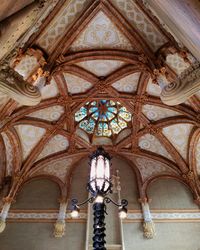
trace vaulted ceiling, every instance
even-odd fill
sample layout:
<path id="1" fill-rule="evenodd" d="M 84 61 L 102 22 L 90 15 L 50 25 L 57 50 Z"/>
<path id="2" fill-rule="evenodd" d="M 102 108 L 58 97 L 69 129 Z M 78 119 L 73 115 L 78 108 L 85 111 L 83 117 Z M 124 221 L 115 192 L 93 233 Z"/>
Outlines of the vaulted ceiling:
<path id="1" fill-rule="evenodd" d="M 139 1 L 125 0 L 98 1 L 82 0 L 72 0 L 59 2 L 37 31 L 25 45 L 25 49 L 32 48 L 37 48 L 42 51 L 50 69 L 50 75 L 46 84 L 41 90 L 42 99 L 41 103 L 33 107 L 22 106 L 5 96 L 1 101 L 0 123 L 2 164 L 5 170 L 1 172 L 2 179 L 6 176 L 12 176 L 14 181 L 10 192 L 11 196 L 15 194 L 20 185 L 34 177 L 42 176 L 54 179 L 64 189 L 67 184 L 74 166 L 99 145 L 103 145 L 112 155 L 126 159 L 135 170 L 138 180 L 141 196 L 145 196 L 146 188 L 150 182 L 159 177 L 166 178 L 174 178 L 187 184 L 193 192 L 197 200 L 200 193 L 199 179 L 200 169 L 200 128 L 199 115 L 200 107 L 199 103 L 200 93 L 192 97 L 185 103 L 174 106 L 168 106 L 160 100 L 161 89 L 152 76 L 152 72 L 158 64 L 159 53 L 163 47 L 178 46 L 171 34 L 167 32 L 154 16 Z M 88 133 L 75 118 L 78 111 L 92 102 L 98 102 L 102 100 L 112 101 L 123 107 L 131 114 L 131 118 L 126 127 L 121 126 L 118 132 L 105 136 L 97 136 L 94 129 Z M 166 56 L 166 66 L 171 77 L 178 76 L 191 65 L 177 53 Z M 30 73 L 30 66 L 35 63 L 32 57 L 27 57 L 14 68 L 26 78 Z M 91 126 L 99 126 L 99 117 L 97 122 Z M 85 116 L 89 119 L 89 115 L 88 110 Z"/>

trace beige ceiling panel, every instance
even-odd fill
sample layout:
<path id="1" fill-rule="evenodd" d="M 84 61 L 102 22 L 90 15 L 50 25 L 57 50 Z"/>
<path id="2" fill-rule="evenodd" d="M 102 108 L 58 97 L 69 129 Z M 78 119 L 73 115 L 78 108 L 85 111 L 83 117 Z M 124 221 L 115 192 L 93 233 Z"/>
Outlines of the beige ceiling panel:
<path id="1" fill-rule="evenodd" d="M 163 128 L 162 132 L 172 144 L 178 151 L 185 160 L 186 160 L 187 156 L 188 145 L 188 141 L 193 125 L 189 124 L 176 124 L 174 125 L 173 125 Z"/>
<path id="2" fill-rule="evenodd" d="M 156 26 L 149 18 L 137 5 L 134 1 L 130 0 L 111 0 L 116 6 L 123 15 L 124 15 L 134 28 L 136 28 L 142 37 L 146 40 L 153 51 L 155 51 L 161 47 L 161 46 L 167 42 L 167 40 L 165 36 L 160 32 Z"/>
<path id="3" fill-rule="evenodd" d="M 147 85 L 147 87 L 146 92 L 150 95 L 158 97 L 160 97 L 161 91 L 161 89 L 159 85 L 152 83 L 152 79 L 150 79 Z"/>
<path id="4" fill-rule="evenodd" d="M 39 160 L 47 156 L 67 149 L 69 145 L 69 142 L 66 137 L 63 136 L 58 134 L 48 141 L 48 143 L 47 143 L 42 151 L 38 157 L 37 160 Z"/>
<path id="5" fill-rule="evenodd" d="M 46 175 L 54 176 L 61 180 L 63 182 L 65 182 L 66 176 L 70 168 L 73 163 L 73 158 L 69 158 L 65 159 L 59 159 L 55 161 L 52 161 L 52 162 L 45 165 L 32 174 L 31 176 L 35 176 Z"/>
<path id="6" fill-rule="evenodd" d="M 176 173 L 176 171 L 172 169 L 167 165 L 158 161 L 153 160 L 149 158 L 143 157 L 132 157 L 132 159 L 138 168 L 141 174 L 143 181 L 144 181 L 151 177 L 163 174 L 172 174 Z"/>
<path id="7" fill-rule="evenodd" d="M 89 82 L 79 77 L 66 73 L 64 73 L 64 77 L 66 81 L 68 92 L 72 94 L 84 93 L 85 92 L 92 87 L 92 84 Z"/>
<path id="8" fill-rule="evenodd" d="M 150 120 L 152 121 L 156 121 L 164 118 L 176 116 L 181 115 L 181 113 L 168 109 L 153 105 L 152 105 L 147 104 L 143 106 L 142 111 L 145 116 Z"/>
<path id="9" fill-rule="evenodd" d="M 60 119 L 58 118 L 60 118 L 63 113 L 64 115 L 64 107 L 57 105 L 50 107 L 39 110 L 35 112 L 29 114 L 28 116 L 50 121 L 56 121 Z"/>
<path id="10" fill-rule="evenodd" d="M 114 88 L 120 92 L 126 92 L 131 93 L 136 92 L 138 84 L 139 78 L 141 73 L 139 72 L 132 74 L 125 77 L 126 78 L 121 79 L 113 84 L 112 85 Z"/>
<path id="11" fill-rule="evenodd" d="M 106 76 L 110 74 L 121 67 L 125 65 L 125 63 L 120 61 L 114 60 L 89 60 L 91 61 L 86 61 L 78 63 L 76 64 L 79 66 L 85 69 L 85 70 L 89 71 L 97 76 Z"/>
<path id="12" fill-rule="evenodd" d="M 4 142 L 6 150 L 6 176 L 10 176 L 12 175 L 13 165 L 13 152 L 12 145 L 7 135 L 5 134 L 7 133 L 3 133 L 0 135 L 2 135 Z"/>
<path id="13" fill-rule="evenodd" d="M 62 36 L 64 36 L 69 28 L 73 21 L 78 18 L 86 5 L 92 1 L 89 0 L 68 0 L 70 1 L 65 1 L 65 3 L 61 9 L 44 31 L 37 41 L 37 44 L 44 49 L 49 52 L 54 48 L 56 47 L 59 40 Z"/>
<path id="14" fill-rule="evenodd" d="M 45 85 L 41 90 L 42 99 L 44 99 L 42 100 L 58 96 L 58 92 L 59 93 L 57 85 L 54 79 L 52 79 L 50 83 L 50 84 Z"/>
<path id="15" fill-rule="evenodd" d="M 150 151 L 163 156 L 170 160 L 174 161 L 170 154 L 169 154 L 165 148 L 156 137 L 150 134 L 145 134 L 145 135 L 139 138 L 139 147 L 145 150 Z"/>
<path id="16" fill-rule="evenodd" d="M 106 15 L 101 11 L 100 11 L 87 26 L 86 28 L 75 41 L 71 46 L 71 50 L 76 51 L 84 50 L 89 49 L 100 49 L 105 48 L 103 49 L 111 48 L 127 50 L 134 50 L 128 39 L 122 34 Z"/>
<path id="17" fill-rule="evenodd" d="M 21 143 L 23 155 L 23 159 L 26 159 L 30 153 L 31 151 L 42 138 L 45 133 L 46 130 L 42 128 L 33 126 L 31 125 L 16 125 L 15 128 L 19 136 Z"/>
<path id="18" fill-rule="evenodd" d="M 199 139 L 195 150 L 196 162 L 196 166 L 198 174 L 200 175 L 200 137 Z"/>

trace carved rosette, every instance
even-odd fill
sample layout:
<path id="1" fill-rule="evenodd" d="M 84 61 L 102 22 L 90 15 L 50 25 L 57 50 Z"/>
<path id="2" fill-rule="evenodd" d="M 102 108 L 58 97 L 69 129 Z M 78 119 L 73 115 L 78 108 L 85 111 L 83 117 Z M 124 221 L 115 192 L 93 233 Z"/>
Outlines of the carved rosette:
<path id="1" fill-rule="evenodd" d="M 190 67 L 183 72 L 180 77 L 176 80 L 167 85 L 162 88 L 161 97 L 162 102 L 168 105 L 177 105 L 184 102 L 190 97 L 195 94 L 199 89 L 200 91 L 200 68 L 199 63 L 195 63 Z"/>

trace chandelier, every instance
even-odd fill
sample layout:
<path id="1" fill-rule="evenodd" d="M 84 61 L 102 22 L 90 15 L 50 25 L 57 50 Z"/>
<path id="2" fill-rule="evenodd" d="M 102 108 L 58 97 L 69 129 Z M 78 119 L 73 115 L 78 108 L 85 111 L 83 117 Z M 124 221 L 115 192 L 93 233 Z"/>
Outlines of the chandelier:
<path id="1" fill-rule="evenodd" d="M 93 213 L 94 217 L 93 232 L 94 236 L 93 237 L 93 250 L 106 250 L 105 245 L 106 241 L 105 240 L 106 235 L 105 232 L 106 226 L 105 222 L 106 206 L 107 203 L 111 203 L 118 207 L 119 211 L 119 216 L 121 219 L 125 219 L 127 214 L 127 210 L 128 200 L 122 199 L 120 203 L 114 201 L 107 195 L 112 192 L 111 174 L 110 165 L 111 158 L 109 154 L 100 146 L 90 157 L 90 171 L 89 180 L 87 186 L 88 190 L 92 196 L 80 204 L 77 199 L 72 199 L 72 206 L 71 217 L 76 219 L 79 215 L 80 206 L 81 206 L 87 203 L 93 203 Z"/>

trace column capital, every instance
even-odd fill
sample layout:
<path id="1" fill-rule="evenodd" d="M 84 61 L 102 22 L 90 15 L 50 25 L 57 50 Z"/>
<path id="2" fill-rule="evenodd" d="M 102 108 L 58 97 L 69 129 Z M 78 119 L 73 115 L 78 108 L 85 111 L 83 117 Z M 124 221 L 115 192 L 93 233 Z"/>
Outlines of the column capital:
<path id="1" fill-rule="evenodd" d="M 200 90 L 200 66 L 199 62 L 196 62 L 193 64 L 188 68 L 184 71 L 182 73 L 179 78 L 178 78 L 172 82 L 162 88 L 161 96 L 161 100 L 166 104 L 171 106 L 172 105 L 177 105 L 184 102 L 193 95 Z"/>

